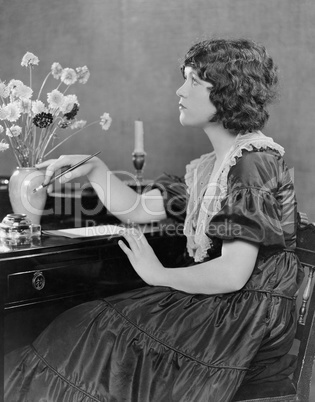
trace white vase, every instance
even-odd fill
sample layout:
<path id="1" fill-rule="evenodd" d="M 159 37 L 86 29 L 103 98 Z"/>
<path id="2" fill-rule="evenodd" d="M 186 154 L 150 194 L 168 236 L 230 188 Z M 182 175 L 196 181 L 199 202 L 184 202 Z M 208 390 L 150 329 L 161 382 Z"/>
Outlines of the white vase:
<path id="1" fill-rule="evenodd" d="M 17 167 L 10 178 L 9 183 L 9 196 L 13 212 L 17 214 L 26 214 L 33 224 L 39 224 L 45 207 L 47 196 L 46 188 L 40 190 L 34 193 L 33 189 L 37 188 L 43 181 L 45 176 L 45 172 L 31 167 L 29 168 Z"/>

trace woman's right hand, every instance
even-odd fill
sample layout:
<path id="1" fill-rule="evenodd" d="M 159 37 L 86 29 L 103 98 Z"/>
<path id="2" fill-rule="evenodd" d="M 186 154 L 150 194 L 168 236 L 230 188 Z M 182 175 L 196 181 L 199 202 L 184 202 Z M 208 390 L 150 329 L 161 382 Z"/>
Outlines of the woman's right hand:
<path id="1" fill-rule="evenodd" d="M 56 171 L 64 168 L 68 168 L 76 164 L 87 157 L 89 155 L 63 155 L 56 159 L 50 159 L 41 163 L 36 164 L 36 169 L 41 169 L 46 168 L 45 177 L 43 184 L 48 184 L 51 179 L 54 175 Z M 92 173 L 92 171 L 102 164 L 101 159 L 94 157 L 82 165 L 76 168 L 72 171 L 62 176 L 58 179 L 60 183 L 65 183 L 76 178 L 83 176 L 87 176 Z M 52 191 L 53 187 L 51 184 L 47 188 L 48 193 Z"/>

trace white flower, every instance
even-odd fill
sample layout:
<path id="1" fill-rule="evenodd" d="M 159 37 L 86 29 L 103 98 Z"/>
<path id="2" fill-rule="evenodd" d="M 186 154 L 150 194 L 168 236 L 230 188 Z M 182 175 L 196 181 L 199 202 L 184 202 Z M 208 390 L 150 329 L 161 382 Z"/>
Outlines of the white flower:
<path id="1" fill-rule="evenodd" d="M 64 68 L 61 75 L 61 80 L 64 84 L 69 85 L 70 85 L 74 84 L 77 80 L 77 75 L 74 69 L 70 68 Z"/>
<path id="2" fill-rule="evenodd" d="M 61 111 L 63 114 L 68 113 L 72 110 L 75 103 L 79 106 L 79 103 L 76 95 L 68 95 L 64 97 L 64 102 L 62 106 Z"/>
<path id="3" fill-rule="evenodd" d="M 78 129 L 76 130 L 81 129 L 85 126 L 87 122 L 84 120 L 80 120 L 76 121 L 70 125 L 70 128 L 73 130 Z"/>
<path id="4" fill-rule="evenodd" d="M 21 99 L 20 104 L 19 102 L 21 113 L 25 113 L 29 114 L 31 112 L 32 106 L 32 101 L 29 99 Z"/>
<path id="5" fill-rule="evenodd" d="M 34 53 L 28 52 L 23 56 L 22 60 L 21 65 L 26 67 L 36 65 L 38 65 L 39 61 L 38 57 L 33 54 Z"/>
<path id="6" fill-rule="evenodd" d="M 1 107 L 0 108 L 0 120 L 5 120 L 7 119 L 9 115 L 9 111 L 7 110 L 5 106 Z"/>
<path id="7" fill-rule="evenodd" d="M 11 92 L 14 91 L 20 87 L 24 85 L 22 81 L 13 79 L 9 81 L 8 86 L 8 87 Z"/>
<path id="8" fill-rule="evenodd" d="M 111 125 L 112 121 L 112 119 L 109 113 L 105 113 L 99 118 L 101 119 L 100 124 L 103 130 L 105 130 L 105 131 L 109 129 Z"/>
<path id="9" fill-rule="evenodd" d="M 16 137 L 20 135 L 22 131 L 22 128 L 20 126 L 15 125 L 11 126 L 12 127 L 6 129 L 6 135 L 10 137 Z"/>
<path id="10" fill-rule="evenodd" d="M 47 98 L 49 106 L 53 109 L 62 108 L 64 103 L 65 97 L 59 90 L 55 89 L 53 91 L 47 94 Z"/>
<path id="11" fill-rule="evenodd" d="M 47 112 L 47 110 L 44 103 L 42 101 L 38 100 L 32 102 L 32 112 L 36 115 L 45 112 Z"/>
<path id="12" fill-rule="evenodd" d="M 90 73 L 88 68 L 86 67 L 88 66 L 84 66 L 82 67 L 77 67 L 76 69 L 78 76 L 77 74 L 78 81 L 79 83 L 86 84 L 90 76 Z"/>
<path id="13" fill-rule="evenodd" d="M 77 96 L 73 94 L 68 95 L 68 87 L 74 83 L 86 84 L 90 77 L 90 71 L 86 65 L 74 68 L 63 68 L 59 62 L 54 62 L 40 86 L 38 96 L 33 99 L 34 93 L 31 84 L 25 85 L 22 81 L 14 79 L 5 82 L 0 79 L 0 135 L 0 151 L 11 148 L 20 165 L 25 166 L 38 162 L 38 158 L 46 157 L 67 140 L 91 125 L 100 123 L 102 129 L 108 130 L 112 122 L 110 115 L 105 113 L 97 120 L 89 124 L 84 120 L 76 120 L 80 107 Z M 30 80 L 32 83 L 32 69 L 39 64 L 39 58 L 31 52 L 26 52 L 21 61 L 21 65 L 30 69 Z M 58 85 L 50 87 L 44 96 L 44 87 L 50 78 L 53 82 L 53 78 L 59 80 Z M 69 129 L 64 139 L 60 139 L 57 130 L 71 128 L 72 134 Z M 61 90 L 61 84 L 65 84 L 65 90 Z"/>
<path id="14" fill-rule="evenodd" d="M 0 97 L 5 98 L 7 98 L 9 96 L 10 90 L 8 87 L 4 82 L 0 82 Z"/>
<path id="15" fill-rule="evenodd" d="M 13 89 L 12 90 L 12 94 L 17 97 L 21 99 L 27 99 L 31 98 L 32 94 L 33 94 L 33 90 L 29 87 L 23 84 L 22 84 Z"/>
<path id="16" fill-rule="evenodd" d="M 9 148 L 9 144 L 6 143 L 2 141 L 0 143 L 0 151 L 4 151 L 8 149 Z M 0 127 L 2 127 L 1 125 Z"/>
<path id="17" fill-rule="evenodd" d="M 51 67 L 51 71 L 53 76 L 55 79 L 59 79 L 61 76 L 63 69 L 61 65 L 59 64 L 61 63 L 54 62 Z"/>
<path id="18" fill-rule="evenodd" d="M 6 105 L 4 108 L 7 112 L 8 114 L 6 118 L 8 121 L 13 122 L 14 122 L 20 118 L 21 112 L 20 106 L 18 102 L 15 101 Z"/>

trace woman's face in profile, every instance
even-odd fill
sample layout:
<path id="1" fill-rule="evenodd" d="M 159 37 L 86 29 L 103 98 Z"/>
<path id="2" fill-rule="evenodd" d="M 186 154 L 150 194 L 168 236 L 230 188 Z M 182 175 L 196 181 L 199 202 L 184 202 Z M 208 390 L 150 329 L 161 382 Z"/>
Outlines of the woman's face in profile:
<path id="1" fill-rule="evenodd" d="M 209 99 L 209 96 L 212 86 L 209 82 L 201 80 L 196 72 L 192 67 L 186 66 L 184 72 L 185 83 L 175 92 L 180 99 L 179 104 L 180 118 L 179 116 L 180 121 L 183 126 L 189 126 L 198 127 L 203 129 L 210 125 L 209 121 L 216 112 L 216 109 Z"/>

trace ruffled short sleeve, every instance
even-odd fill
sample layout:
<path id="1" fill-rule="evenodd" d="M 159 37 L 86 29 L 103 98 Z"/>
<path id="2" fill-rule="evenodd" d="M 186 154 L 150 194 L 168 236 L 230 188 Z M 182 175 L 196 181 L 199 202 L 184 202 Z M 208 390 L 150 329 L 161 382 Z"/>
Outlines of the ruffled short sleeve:
<path id="1" fill-rule="evenodd" d="M 242 156 L 230 170 L 227 185 L 227 194 L 221 203 L 221 209 L 212 219 L 209 224 L 207 236 L 228 240 L 235 239 L 241 239 L 269 247 L 285 247 L 286 245 L 283 221 L 291 221 L 290 230 L 295 231 L 294 222 L 295 218 L 296 206 L 294 190 L 291 178 L 282 157 L 274 151 L 255 151 L 249 152 L 245 151 Z M 284 200 L 288 201 L 284 209 Z"/>
<path id="2" fill-rule="evenodd" d="M 187 200 L 188 198 L 187 190 L 187 186 L 182 178 L 164 173 L 164 174 L 157 178 L 152 186 L 153 189 L 157 188 L 161 191 L 163 198 L 164 206 L 167 216 L 175 219 L 180 222 L 184 222 L 186 215 Z"/>

